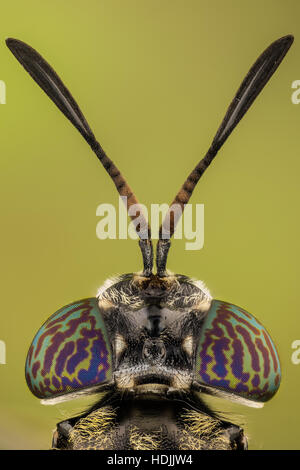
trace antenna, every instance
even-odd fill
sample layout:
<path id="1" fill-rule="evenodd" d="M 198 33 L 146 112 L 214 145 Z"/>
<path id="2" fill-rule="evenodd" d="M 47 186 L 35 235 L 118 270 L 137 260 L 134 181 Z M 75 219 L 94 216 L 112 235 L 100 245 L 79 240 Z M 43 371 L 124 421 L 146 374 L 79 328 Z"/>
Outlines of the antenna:
<path id="1" fill-rule="evenodd" d="M 126 197 L 127 211 L 134 205 L 139 205 L 138 201 L 125 179 L 111 159 L 107 156 L 100 144 L 96 139 L 92 131 L 78 105 L 62 81 L 53 69 L 36 50 L 20 40 L 8 38 L 6 44 L 16 58 L 35 81 L 76 128 L 88 143 L 107 172 L 115 185 L 120 196 Z M 151 232 L 147 221 L 140 208 L 135 214 L 130 216 L 134 222 L 138 217 L 138 223 L 134 224 L 137 232 L 140 238 L 139 243 L 142 252 L 144 267 L 144 276 L 151 276 L 153 265 L 153 251 L 151 239 Z"/>
<path id="2" fill-rule="evenodd" d="M 206 155 L 197 165 L 187 178 L 171 204 L 159 231 L 159 240 L 157 244 L 156 262 L 158 275 L 161 277 L 166 275 L 166 265 L 168 253 L 171 244 L 170 239 L 174 233 L 178 221 L 184 210 L 185 204 L 187 204 L 199 180 L 216 155 L 218 151 L 252 104 L 278 67 L 292 44 L 294 39 L 292 35 L 287 35 L 273 42 L 258 58 L 244 79 L 231 103 Z"/>

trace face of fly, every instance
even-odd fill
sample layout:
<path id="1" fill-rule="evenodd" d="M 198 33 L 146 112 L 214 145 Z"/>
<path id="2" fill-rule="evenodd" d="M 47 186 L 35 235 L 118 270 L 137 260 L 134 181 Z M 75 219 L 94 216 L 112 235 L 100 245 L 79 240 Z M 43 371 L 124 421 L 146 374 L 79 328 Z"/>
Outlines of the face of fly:
<path id="1" fill-rule="evenodd" d="M 142 275 L 125 275 L 107 282 L 105 286 L 98 293 L 99 306 L 104 315 L 111 340 L 114 360 L 114 381 L 117 389 L 136 395 L 167 395 L 173 392 L 185 392 L 189 390 L 193 381 L 193 377 L 197 340 L 201 327 L 204 314 L 209 309 L 211 302 L 211 296 L 208 290 L 201 281 L 195 281 L 185 276 L 169 274 L 163 278 L 153 275 L 149 278 Z"/>

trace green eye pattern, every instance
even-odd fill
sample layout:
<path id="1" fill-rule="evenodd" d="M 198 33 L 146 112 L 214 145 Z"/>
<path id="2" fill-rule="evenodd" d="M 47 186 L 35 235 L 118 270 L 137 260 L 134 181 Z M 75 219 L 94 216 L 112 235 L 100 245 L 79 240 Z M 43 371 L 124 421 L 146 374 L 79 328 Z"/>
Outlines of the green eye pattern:
<path id="1" fill-rule="evenodd" d="M 264 327 L 250 314 L 244 310 L 232 304 L 223 301 L 213 300 L 204 322 L 199 341 L 196 364 L 196 377 L 200 384 L 210 387 L 257 402 L 264 402 L 273 397 L 280 385 L 281 375 L 279 359 L 274 343 Z"/>
<path id="2" fill-rule="evenodd" d="M 26 381 L 33 394 L 42 399 L 53 398 L 57 396 L 79 391 L 109 381 L 112 375 L 112 357 L 105 324 L 96 298 L 88 298 L 70 304 L 62 308 L 52 315 L 40 329 L 34 339 L 29 350 L 26 362 Z"/>

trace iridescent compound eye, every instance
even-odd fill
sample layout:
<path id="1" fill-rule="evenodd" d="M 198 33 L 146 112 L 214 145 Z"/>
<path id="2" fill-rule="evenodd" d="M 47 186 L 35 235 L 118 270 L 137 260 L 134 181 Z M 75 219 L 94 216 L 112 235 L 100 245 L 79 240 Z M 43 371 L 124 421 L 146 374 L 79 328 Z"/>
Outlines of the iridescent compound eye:
<path id="1" fill-rule="evenodd" d="M 280 365 L 278 355 L 272 339 L 265 329 L 253 316 L 237 306 L 222 301 L 214 300 L 205 318 L 201 332 L 197 354 L 196 369 L 196 381 L 206 389 L 217 395 L 226 395 L 240 400 L 251 406 L 255 406 L 255 402 L 262 404 L 273 396 L 279 388 L 281 377 Z"/>
<path id="2" fill-rule="evenodd" d="M 61 395 L 82 391 L 110 380 L 112 375 L 112 357 L 105 324 L 96 298 L 88 298 L 70 304 L 62 308 L 52 315 L 39 330 L 33 341 L 29 350 L 26 362 L 26 381 L 33 394 L 42 399 L 54 398 Z"/>

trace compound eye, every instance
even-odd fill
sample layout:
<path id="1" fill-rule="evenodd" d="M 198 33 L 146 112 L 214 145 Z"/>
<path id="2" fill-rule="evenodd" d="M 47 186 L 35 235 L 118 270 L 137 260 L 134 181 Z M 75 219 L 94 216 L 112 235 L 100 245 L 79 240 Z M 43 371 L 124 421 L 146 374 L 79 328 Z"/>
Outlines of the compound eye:
<path id="1" fill-rule="evenodd" d="M 249 406 L 263 406 L 263 402 L 270 400 L 279 388 L 281 377 L 279 358 L 274 344 L 270 336 L 262 325 L 251 314 L 236 306 L 223 301 L 213 300 L 210 308 L 206 316 L 201 330 L 196 363 L 196 381 L 204 386 L 203 391 L 240 401 Z"/>
<path id="2" fill-rule="evenodd" d="M 39 398 L 46 399 L 51 399 L 68 394 L 80 392 L 109 381 L 112 376 L 112 356 L 105 324 L 96 298 L 88 298 L 70 304 L 62 308 L 52 315 L 39 330 L 34 339 L 29 350 L 26 361 L 26 381 L 32 393 Z"/>

